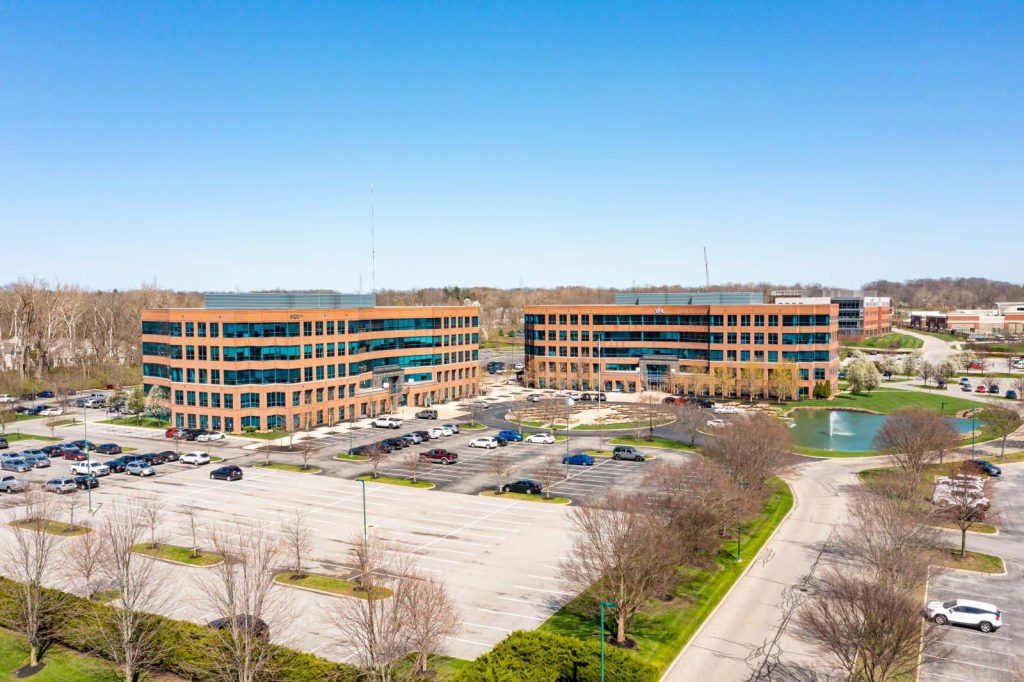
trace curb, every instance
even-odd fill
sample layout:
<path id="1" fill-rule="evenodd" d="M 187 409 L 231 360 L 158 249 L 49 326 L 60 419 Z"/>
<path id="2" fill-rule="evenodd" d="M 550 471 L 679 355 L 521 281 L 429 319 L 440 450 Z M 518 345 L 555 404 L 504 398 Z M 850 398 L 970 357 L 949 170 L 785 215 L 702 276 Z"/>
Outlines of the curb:
<path id="1" fill-rule="evenodd" d="M 551 506 L 567 506 L 572 504 L 571 498 L 566 498 L 566 502 L 556 502 L 544 500 L 543 496 L 537 496 L 537 500 L 530 500 L 519 498 L 510 498 L 511 501 L 520 502 L 529 502 Z M 492 491 L 482 491 L 476 495 L 500 500 L 503 499 Z M 492 494 L 484 494 L 489 492 Z"/>
<path id="2" fill-rule="evenodd" d="M 429 487 L 414 485 L 406 485 L 379 480 L 381 479 L 365 478 L 367 479 L 352 479 L 356 482 L 376 483 L 377 484 L 410 489 L 415 490 L 431 490 L 436 488 L 436 484 L 431 483 Z"/>

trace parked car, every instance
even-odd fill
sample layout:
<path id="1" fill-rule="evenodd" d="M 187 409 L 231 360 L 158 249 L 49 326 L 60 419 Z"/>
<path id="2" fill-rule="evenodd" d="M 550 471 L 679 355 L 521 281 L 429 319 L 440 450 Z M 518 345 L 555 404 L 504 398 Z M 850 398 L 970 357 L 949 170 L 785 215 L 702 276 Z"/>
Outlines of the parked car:
<path id="1" fill-rule="evenodd" d="M 681 405 L 686 403 L 686 398 L 681 396 L 669 396 L 663 399 L 663 404 L 677 405 Z"/>
<path id="2" fill-rule="evenodd" d="M 13 475 L 0 475 L 0 491 L 10 493 L 23 492 L 26 487 L 22 481 Z"/>
<path id="3" fill-rule="evenodd" d="M 42 408 L 37 410 L 36 413 L 42 416 L 58 416 L 63 414 L 63 409 L 58 407 L 50 406 L 43 406 Z"/>
<path id="4" fill-rule="evenodd" d="M 511 492 L 531 495 L 536 494 L 541 494 L 544 488 L 536 481 L 529 479 L 523 479 L 504 485 L 503 492 Z"/>
<path id="5" fill-rule="evenodd" d="M 501 430 L 497 435 L 497 437 L 505 440 L 511 442 L 521 442 L 524 440 L 523 435 L 518 432 L 514 430 Z"/>
<path id="6" fill-rule="evenodd" d="M 977 627 L 981 632 L 990 633 L 1002 626 L 1000 609 L 991 604 L 974 600 L 960 599 L 955 599 L 944 602 L 930 601 L 927 605 L 927 617 L 939 625 L 953 624 Z"/>
<path id="7" fill-rule="evenodd" d="M 470 403 L 469 405 L 471 408 L 484 409 L 489 409 L 491 406 L 491 404 L 484 400 L 478 400 Z"/>
<path id="8" fill-rule="evenodd" d="M 461 432 L 460 426 L 456 423 L 451 423 L 443 426 L 443 428 L 447 428 L 452 429 L 453 433 L 457 434 Z"/>
<path id="9" fill-rule="evenodd" d="M 423 437 L 421 432 L 414 432 L 407 434 L 403 437 L 410 440 L 414 444 L 419 444 L 423 442 Z"/>
<path id="10" fill-rule="evenodd" d="M 32 449 L 22 451 L 21 455 L 23 459 L 35 468 L 47 468 L 51 466 L 51 462 L 49 458 L 46 454 L 38 450 Z"/>
<path id="11" fill-rule="evenodd" d="M 580 453 L 581 454 L 574 454 L 563 458 L 562 463 L 572 465 L 578 465 L 593 466 L 595 462 L 594 456 L 592 456 Z"/>
<path id="12" fill-rule="evenodd" d="M 508 442 L 506 439 L 496 436 L 495 439 L 499 447 L 503 447 L 507 446 Z"/>
<path id="13" fill-rule="evenodd" d="M 235 627 L 239 630 L 246 630 L 256 637 L 265 640 L 269 640 L 269 627 L 266 622 L 255 616 L 245 614 L 241 614 L 230 618 L 222 618 L 214 620 L 208 623 L 209 627 L 220 630 L 228 629 Z"/>
<path id="14" fill-rule="evenodd" d="M 543 397 L 539 394 L 529 394 L 526 399 L 529 402 L 540 402 L 542 398 Z"/>
<path id="15" fill-rule="evenodd" d="M 196 441 L 199 436 L 206 431 L 202 429 L 184 429 L 183 436 L 186 441 Z"/>
<path id="16" fill-rule="evenodd" d="M 531 443 L 551 444 L 555 443 L 555 439 L 553 435 L 549 433 L 536 433 L 529 436 L 525 439 L 526 442 Z"/>
<path id="17" fill-rule="evenodd" d="M 122 448 L 115 443 L 106 443 L 100 445 L 95 448 L 95 452 L 102 454 L 122 454 Z"/>
<path id="18" fill-rule="evenodd" d="M 968 383 L 964 383 L 966 384 L 961 384 L 961 388 L 962 392 L 972 392 L 972 386 Z"/>
<path id="19" fill-rule="evenodd" d="M 638 451 L 634 446 L 615 446 L 613 450 L 612 457 L 616 460 L 645 461 L 644 455 Z"/>
<path id="20" fill-rule="evenodd" d="M 141 456 L 141 460 L 153 466 L 157 466 L 162 465 L 167 461 L 165 457 L 157 453 L 146 453 Z"/>
<path id="21" fill-rule="evenodd" d="M 9 444 L 6 438 L 0 437 L 0 449 L 5 449 L 9 448 Z"/>
<path id="22" fill-rule="evenodd" d="M 446 465 L 455 463 L 458 461 L 458 457 L 457 453 L 450 452 L 444 449 L 433 449 L 420 453 L 420 458 L 426 460 L 439 462 Z"/>
<path id="23" fill-rule="evenodd" d="M 168 438 L 184 437 L 184 429 L 177 427 L 173 427 L 166 430 L 164 436 Z"/>
<path id="24" fill-rule="evenodd" d="M 69 445 L 63 445 L 61 448 L 61 455 L 65 460 L 74 461 L 85 461 L 88 459 L 88 455 L 77 448 Z"/>
<path id="25" fill-rule="evenodd" d="M 428 441 L 432 439 L 432 437 L 428 431 L 421 430 L 414 432 L 416 435 L 420 436 L 423 441 Z"/>
<path id="26" fill-rule="evenodd" d="M 1018 395 L 1016 391 L 1017 390 L 1010 389 L 1006 391 L 1005 396 L 1008 399 L 1014 400 L 1018 399 Z"/>
<path id="27" fill-rule="evenodd" d="M 978 385 L 975 392 L 977 393 L 981 393 L 982 394 L 987 393 L 986 387 L 983 385 Z"/>
<path id="28" fill-rule="evenodd" d="M 11 403 L 16 402 L 17 399 L 15 397 L 8 394 L 0 394 L 0 403 Z"/>
<path id="29" fill-rule="evenodd" d="M 125 468 L 125 472 L 129 475 L 136 475 L 141 477 L 152 476 L 156 473 L 154 468 L 148 463 L 140 459 L 128 463 Z"/>
<path id="30" fill-rule="evenodd" d="M 90 474 L 86 475 L 79 475 L 74 477 L 74 481 L 77 489 L 86 490 L 98 487 L 99 483 L 97 477 Z"/>
<path id="31" fill-rule="evenodd" d="M 61 477 L 47 481 L 45 485 L 45 490 L 48 492 L 53 492 L 58 494 L 62 494 L 75 491 L 78 488 L 74 478 L 68 477 Z"/>
<path id="32" fill-rule="evenodd" d="M 116 458 L 105 462 L 108 467 L 112 473 L 124 473 L 127 465 L 126 461 L 120 458 Z"/>
<path id="33" fill-rule="evenodd" d="M 469 447 L 478 448 L 494 449 L 498 447 L 497 439 L 493 437 L 480 437 L 469 442 Z"/>
<path id="34" fill-rule="evenodd" d="M 438 413 L 436 409 L 425 409 L 417 412 L 415 416 L 418 419 L 432 419 L 436 420 L 438 417 Z"/>
<path id="35" fill-rule="evenodd" d="M 409 446 L 409 443 L 400 437 L 398 438 L 386 439 L 382 441 L 382 444 L 389 446 L 392 450 L 396 450 L 403 449 Z"/>
<path id="36" fill-rule="evenodd" d="M 37 398 L 53 398 L 56 396 L 52 390 L 44 390 L 37 393 Z"/>
<path id="37" fill-rule="evenodd" d="M 448 425 L 443 425 L 437 428 L 442 434 L 442 436 L 447 437 L 453 436 L 455 433 L 453 429 Z"/>
<path id="38" fill-rule="evenodd" d="M 728 424 L 724 420 L 720 419 L 711 419 L 706 422 L 706 426 L 713 428 L 723 428 Z"/>
<path id="39" fill-rule="evenodd" d="M 197 466 L 210 463 L 211 461 L 210 455 L 206 452 L 202 451 L 193 451 L 181 456 L 180 462 L 184 464 L 191 464 Z"/>
<path id="40" fill-rule="evenodd" d="M 973 464 L 980 468 L 982 472 L 989 476 L 996 477 L 1001 475 L 1001 469 L 997 466 L 986 460 L 982 459 L 972 459 Z"/>
<path id="41" fill-rule="evenodd" d="M 20 457 L 16 457 L 12 458 L 4 458 L 0 464 L 0 468 L 6 471 L 23 472 L 32 471 L 33 466 L 24 459 Z"/>
<path id="42" fill-rule="evenodd" d="M 989 386 L 988 390 L 989 394 L 999 394 L 1000 390 L 999 386 L 997 384 L 993 384 Z"/>
<path id="43" fill-rule="evenodd" d="M 84 451 L 93 451 L 96 449 L 96 445 L 90 441 L 86 440 L 76 440 L 69 443 Z"/>
<path id="44" fill-rule="evenodd" d="M 427 431 L 430 439 L 436 439 L 441 438 L 445 435 L 442 429 L 437 427 L 433 427 Z M 447 435 L 451 435 L 450 433 Z"/>
<path id="45" fill-rule="evenodd" d="M 383 415 L 375 418 L 372 422 L 372 426 L 376 428 L 382 428 L 397 429 L 402 427 L 402 421 L 399 417 L 391 415 Z"/>
<path id="46" fill-rule="evenodd" d="M 171 451 L 169 450 L 158 453 L 166 462 L 175 462 L 179 461 L 180 455 L 175 451 Z"/>
<path id="47" fill-rule="evenodd" d="M 55 444 L 41 447 L 40 451 L 44 453 L 50 457 L 61 457 L 63 453 L 62 446 Z"/>
<path id="48" fill-rule="evenodd" d="M 959 381 L 960 385 L 966 385 L 970 383 L 970 381 L 968 377 L 961 377 Z"/>
<path id="49" fill-rule="evenodd" d="M 110 468 L 106 465 L 102 463 L 93 461 L 94 462 L 78 462 L 71 465 L 70 469 L 72 473 L 83 475 L 91 474 L 97 477 L 110 475 Z"/>
<path id="50" fill-rule="evenodd" d="M 223 433 L 216 431 L 206 431 L 201 433 L 196 436 L 195 440 L 201 442 L 206 442 L 220 440 L 225 438 L 225 435 Z"/>
<path id="51" fill-rule="evenodd" d="M 241 480 L 243 477 L 243 473 L 240 467 L 232 465 L 228 465 L 216 469 L 210 472 L 210 478 L 213 479 L 229 481 Z"/>

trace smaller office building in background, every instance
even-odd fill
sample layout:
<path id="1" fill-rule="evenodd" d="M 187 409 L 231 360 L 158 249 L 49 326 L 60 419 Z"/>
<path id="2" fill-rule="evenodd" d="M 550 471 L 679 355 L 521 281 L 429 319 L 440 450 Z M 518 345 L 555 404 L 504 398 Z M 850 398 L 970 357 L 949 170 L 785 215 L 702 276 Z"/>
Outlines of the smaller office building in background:
<path id="1" fill-rule="evenodd" d="M 947 312 L 935 311 L 911 311 L 909 315 L 909 324 L 911 328 L 929 331 L 946 331 L 963 335 L 987 335 L 998 333 L 1019 334 L 1024 333 L 1024 302 L 997 302 L 995 309 L 956 310 Z"/>
<path id="2" fill-rule="evenodd" d="M 165 390 L 173 425 L 226 431 L 304 429 L 389 412 L 402 405 L 422 406 L 477 395 L 479 308 L 475 306 L 377 307 L 374 294 L 252 293 L 206 294 L 204 308 L 143 310 L 141 316 L 144 389 L 149 396 L 155 386 Z"/>
<path id="3" fill-rule="evenodd" d="M 892 329 L 891 316 L 891 299 L 887 297 L 871 296 L 859 291 L 833 290 L 826 291 L 820 296 L 809 296 L 806 292 L 798 290 L 772 291 L 773 301 L 781 304 L 804 303 L 832 303 L 838 305 L 838 333 L 846 341 L 856 341 L 869 337 L 880 336 L 890 333 Z"/>
<path id="4" fill-rule="evenodd" d="M 762 293 L 740 292 L 710 292 L 706 293 L 619 293 L 613 304 L 533 305 L 524 307 L 525 329 L 525 381 L 529 387 L 631 392 L 654 390 L 694 395 L 810 397 L 817 385 L 828 383 L 833 394 L 838 388 L 838 306 L 830 302 L 764 303 Z"/>

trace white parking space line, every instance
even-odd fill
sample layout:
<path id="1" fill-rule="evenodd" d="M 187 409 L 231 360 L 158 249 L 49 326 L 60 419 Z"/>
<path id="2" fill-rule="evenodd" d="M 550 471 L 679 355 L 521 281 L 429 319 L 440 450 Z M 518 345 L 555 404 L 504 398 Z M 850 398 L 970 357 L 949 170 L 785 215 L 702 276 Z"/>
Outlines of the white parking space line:
<path id="1" fill-rule="evenodd" d="M 462 624 L 470 627 L 474 627 L 495 630 L 504 632 L 508 633 L 514 630 L 511 628 L 507 628 L 496 626 L 484 625 L 470 622 L 466 621 L 462 621 Z"/>
<path id="2" fill-rule="evenodd" d="M 965 682 L 976 682 L 976 680 L 971 678 L 966 678 L 937 673 L 926 669 L 922 669 L 920 675 L 927 675 L 937 677 Z"/>
<path id="3" fill-rule="evenodd" d="M 465 643 L 482 647 L 489 650 L 493 647 L 493 644 L 484 643 L 459 637 L 449 636 L 447 639 L 458 642 Z"/>
<path id="4" fill-rule="evenodd" d="M 530 587 L 519 585 L 513 585 L 512 587 L 529 591 L 543 592 L 547 593 L 556 594 L 561 594 L 573 596 L 575 593 L 563 590 L 552 589 L 548 589 L 537 587 Z"/>
<path id="5" fill-rule="evenodd" d="M 1014 672 L 1011 670 L 1006 668 L 984 665 L 961 660 L 925 654 L 924 657 L 935 660 L 941 660 L 969 666 L 1005 672 Z"/>
<path id="6" fill-rule="evenodd" d="M 477 610 L 489 613 L 500 615 L 533 620 L 540 622 L 547 620 L 547 618 L 530 615 L 520 614 L 478 607 Z"/>
<path id="7" fill-rule="evenodd" d="M 500 600 L 521 603 L 533 605 L 553 611 L 562 606 L 561 602 L 554 606 L 551 604 L 543 602 L 539 602 L 530 600 L 502 595 L 495 596 L 495 598 Z"/>

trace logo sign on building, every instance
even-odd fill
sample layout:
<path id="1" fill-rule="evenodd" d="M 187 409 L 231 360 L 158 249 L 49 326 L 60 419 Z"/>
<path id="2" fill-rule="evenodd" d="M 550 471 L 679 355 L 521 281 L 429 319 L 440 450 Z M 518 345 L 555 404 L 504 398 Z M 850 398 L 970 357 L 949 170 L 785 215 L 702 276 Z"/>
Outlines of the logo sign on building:
<path id="1" fill-rule="evenodd" d="M 664 308 L 660 307 L 656 307 L 654 313 L 657 314 L 665 314 Z"/>

